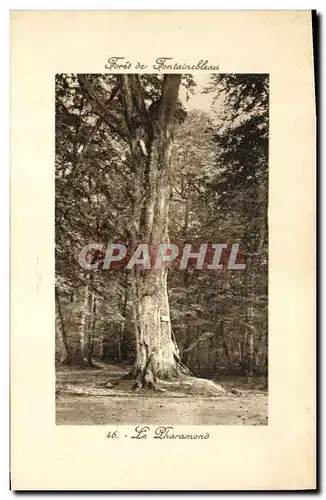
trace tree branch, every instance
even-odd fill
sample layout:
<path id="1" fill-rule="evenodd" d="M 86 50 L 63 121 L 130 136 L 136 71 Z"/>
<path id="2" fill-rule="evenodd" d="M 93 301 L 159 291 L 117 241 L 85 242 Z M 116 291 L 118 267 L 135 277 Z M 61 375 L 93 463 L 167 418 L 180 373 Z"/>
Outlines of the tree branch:
<path id="1" fill-rule="evenodd" d="M 215 333 L 211 332 L 205 332 L 194 342 L 187 348 L 183 350 L 183 354 L 184 353 L 188 352 L 194 349 L 198 344 L 207 339 L 215 336 Z"/>
<path id="2" fill-rule="evenodd" d="M 147 112 L 144 97 L 139 78 L 139 75 L 135 74 L 136 75 L 129 75 L 131 82 L 133 92 L 133 96 L 135 104 L 137 108 L 138 113 L 144 123 L 148 122 L 147 121 Z"/>
<path id="3" fill-rule="evenodd" d="M 123 125 L 117 118 L 109 109 L 106 105 L 96 93 L 88 79 L 87 75 L 83 74 L 79 74 L 77 77 L 82 91 L 85 96 L 91 104 L 95 113 L 101 117 L 109 126 L 112 130 L 118 134 L 122 139 L 127 140 L 128 136 L 128 132 Z M 115 86 L 113 97 L 117 94 L 117 88 Z"/>
<path id="4" fill-rule="evenodd" d="M 103 121 L 104 120 L 100 117 L 99 117 L 87 139 L 84 145 L 80 150 L 79 148 L 79 159 L 81 159 L 86 153 L 92 141 L 100 127 Z"/>
<path id="5" fill-rule="evenodd" d="M 130 75 L 126 74 L 119 74 L 118 77 L 121 87 L 122 91 L 120 95 L 124 111 L 124 115 L 126 124 L 128 128 L 130 136 L 132 137 L 134 133 L 135 123 L 135 116 L 133 103 L 131 82 L 130 79 Z"/>
<path id="6" fill-rule="evenodd" d="M 122 90 L 121 97 L 124 109 L 125 120 L 131 137 L 134 137 L 137 129 L 140 125 L 147 126 L 147 112 L 143 93 L 138 75 L 122 74 L 118 76 Z"/>
<path id="7" fill-rule="evenodd" d="M 169 125 L 172 121 L 175 112 L 179 89 L 182 75 L 178 74 L 166 74 L 164 78 L 161 96 L 158 106 L 157 115 L 162 129 L 166 130 Z"/>

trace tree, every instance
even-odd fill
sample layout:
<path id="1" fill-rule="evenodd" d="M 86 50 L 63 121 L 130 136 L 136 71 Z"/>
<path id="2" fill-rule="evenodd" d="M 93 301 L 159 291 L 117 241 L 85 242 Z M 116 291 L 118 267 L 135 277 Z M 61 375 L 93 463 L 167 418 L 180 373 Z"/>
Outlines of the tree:
<path id="1" fill-rule="evenodd" d="M 117 77 L 116 93 L 119 93 L 124 119 L 117 118 L 101 99 L 94 89 L 86 75 L 79 75 L 78 79 L 83 92 L 98 114 L 121 139 L 125 140 L 128 146 L 130 167 L 133 175 L 131 218 L 127 228 L 130 250 L 134 251 L 139 242 L 150 244 L 152 247 L 168 241 L 168 214 L 171 191 L 171 177 L 173 173 L 170 160 L 174 120 L 181 80 L 181 75 L 175 74 L 165 75 L 162 81 L 159 97 L 147 105 L 142 85 L 141 78 L 137 75 L 122 74 Z M 132 299 L 137 353 L 135 367 L 135 375 L 143 387 L 152 387 L 156 378 L 169 378 L 178 374 L 182 368 L 177 345 L 172 336 L 167 286 L 167 269 L 163 268 L 159 270 L 154 269 L 148 270 L 133 268 L 132 273 Z"/>
<path id="2" fill-rule="evenodd" d="M 217 148 L 216 161 L 220 168 L 216 176 L 211 179 L 210 187 L 217 195 L 221 213 L 231 209 L 233 214 L 237 211 L 241 212 L 235 219 L 242 222 L 237 234 L 242 234 L 247 267 L 244 282 L 245 286 L 243 300 L 246 310 L 241 324 L 246 330 L 243 352 L 247 352 L 245 369 L 251 379 L 254 372 L 255 356 L 257 352 L 256 325 L 263 307 L 265 319 L 264 330 L 267 332 L 267 291 L 268 262 L 267 258 L 268 230 L 267 213 L 268 203 L 268 166 L 269 80 L 267 74 L 220 74 L 212 76 L 207 91 L 215 93 L 215 101 L 223 101 L 222 110 L 219 116 L 220 121 L 215 136 Z M 265 339 L 267 345 L 267 333 Z"/>

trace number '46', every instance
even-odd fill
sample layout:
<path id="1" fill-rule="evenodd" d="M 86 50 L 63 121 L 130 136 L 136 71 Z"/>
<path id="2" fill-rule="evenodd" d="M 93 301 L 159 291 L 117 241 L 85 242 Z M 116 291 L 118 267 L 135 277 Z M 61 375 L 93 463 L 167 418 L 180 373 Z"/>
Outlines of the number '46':
<path id="1" fill-rule="evenodd" d="M 107 432 L 109 433 L 105 436 L 109 439 L 115 439 L 119 436 L 117 436 L 117 432 L 116 430 L 112 432 Z"/>

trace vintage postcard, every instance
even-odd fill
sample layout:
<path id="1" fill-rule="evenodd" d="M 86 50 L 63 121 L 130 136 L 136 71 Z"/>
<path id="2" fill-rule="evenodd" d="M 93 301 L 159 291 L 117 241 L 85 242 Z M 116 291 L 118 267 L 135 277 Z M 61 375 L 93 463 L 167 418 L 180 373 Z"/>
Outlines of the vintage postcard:
<path id="1" fill-rule="evenodd" d="M 12 490 L 272 490 L 315 489 L 315 336 L 314 257 L 316 134 L 312 16 L 311 11 L 143 11 L 12 11 L 11 18 L 11 232 L 12 241 L 11 416 Z"/>

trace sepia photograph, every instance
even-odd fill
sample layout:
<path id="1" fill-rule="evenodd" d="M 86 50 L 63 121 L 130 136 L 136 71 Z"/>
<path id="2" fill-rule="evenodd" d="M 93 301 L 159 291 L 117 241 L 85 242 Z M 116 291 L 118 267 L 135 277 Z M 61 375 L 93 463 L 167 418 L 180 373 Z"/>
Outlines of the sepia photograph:
<path id="1" fill-rule="evenodd" d="M 166 73 L 162 74 L 60 74 L 55 76 L 55 316 L 56 423 L 60 425 L 143 424 L 166 425 L 186 424 L 205 425 L 268 425 L 268 218 L 269 74 Z"/>
<path id="2" fill-rule="evenodd" d="M 10 178 L 11 193 L 10 480 L 13 491 L 306 491 L 316 489 L 316 313 L 315 276 L 317 58 L 315 43 L 316 13 L 312 11 L 256 10 L 182 10 L 98 10 L 12 11 L 10 18 L 11 41 Z"/>

